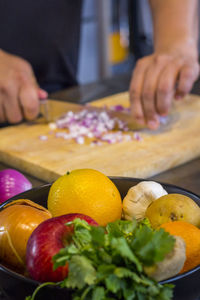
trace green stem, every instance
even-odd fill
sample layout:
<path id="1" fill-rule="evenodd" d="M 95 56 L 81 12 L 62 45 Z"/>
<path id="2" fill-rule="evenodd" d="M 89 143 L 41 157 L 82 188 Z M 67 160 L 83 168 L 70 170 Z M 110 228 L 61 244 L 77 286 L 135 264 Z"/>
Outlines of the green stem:
<path id="1" fill-rule="evenodd" d="M 86 288 L 81 297 L 81 300 L 84 300 L 87 295 L 93 287 L 94 286 L 88 286 L 90 287 Z"/>
<path id="2" fill-rule="evenodd" d="M 60 284 L 60 282 L 55 283 L 53 282 L 46 282 L 44 283 L 39 285 L 35 290 L 31 296 L 26 297 L 26 300 L 34 300 L 36 295 L 39 291 L 41 289 L 46 286 L 51 286 L 49 285 L 55 286 Z"/>

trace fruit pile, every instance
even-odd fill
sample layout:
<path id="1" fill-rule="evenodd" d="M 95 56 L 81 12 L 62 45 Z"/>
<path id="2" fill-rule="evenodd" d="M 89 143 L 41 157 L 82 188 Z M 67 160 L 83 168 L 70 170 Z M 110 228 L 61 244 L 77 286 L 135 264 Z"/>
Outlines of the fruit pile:
<path id="1" fill-rule="evenodd" d="M 189 270 L 200 264 L 200 207 L 188 196 L 181 194 L 168 194 L 161 184 L 151 181 L 143 181 L 129 189 L 123 200 L 114 183 L 106 176 L 98 171 L 90 169 L 79 169 L 67 173 L 56 180 L 52 185 L 49 192 L 47 202 L 47 209 L 27 199 L 19 199 L 6 204 L 0 212 L 0 262 L 14 270 L 40 282 L 61 282 L 62 287 L 75 289 L 74 299 L 97 299 L 94 295 L 99 295 L 98 299 L 111 299 L 114 295 L 115 299 L 129 299 L 130 294 L 135 293 L 136 300 L 145 295 L 148 299 L 171 299 L 172 293 L 169 286 L 161 285 L 158 282 Z"/>
<path id="2" fill-rule="evenodd" d="M 160 280 L 168 278 L 179 273 L 185 272 L 195 267 L 200 264 L 200 208 L 192 198 L 182 194 L 168 194 L 166 190 L 159 183 L 150 181 L 143 181 L 135 186 L 131 187 L 123 200 L 123 217 L 128 220 L 136 219 L 137 220 L 141 220 L 147 217 L 153 229 L 163 228 L 172 235 L 180 237 L 184 242 L 185 245 L 179 247 L 179 251 L 177 251 L 177 260 L 171 260 L 171 265 L 168 264 L 167 272 L 165 274 L 163 279 L 161 274 L 153 276 Z M 184 261 L 182 267 L 179 271 L 175 270 L 175 274 L 172 268 L 172 274 L 169 274 L 172 267 L 178 265 L 178 259 L 179 261 L 182 255 L 183 257 L 182 261 Z M 154 275 L 152 271 L 150 275 Z M 154 272 L 157 272 L 155 268 Z"/>

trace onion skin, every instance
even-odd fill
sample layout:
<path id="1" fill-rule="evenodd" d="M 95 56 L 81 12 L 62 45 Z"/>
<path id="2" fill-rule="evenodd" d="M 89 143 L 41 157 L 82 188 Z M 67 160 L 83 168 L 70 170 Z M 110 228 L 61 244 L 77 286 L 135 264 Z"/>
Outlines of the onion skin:
<path id="1" fill-rule="evenodd" d="M 28 190 L 32 188 L 32 185 L 28 179 L 22 174 L 16 170 L 12 169 L 7 169 L 0 171 L 0 203 L 2 203 L 14 196 Z"/>
<path id="2" fill-rule="evenodd" d="M 0 261 L 5 264 L 12 268 L 21 272 L 25 271 L 26 263 L 26 248 L 28 240 L 31 234 L 36 227 L 42 222 L 52 217 L 51 213 L 43 207 L 27 199 L 21 199 L 12 202 L 4 206 L 3 210 L 0 211 Z"/>

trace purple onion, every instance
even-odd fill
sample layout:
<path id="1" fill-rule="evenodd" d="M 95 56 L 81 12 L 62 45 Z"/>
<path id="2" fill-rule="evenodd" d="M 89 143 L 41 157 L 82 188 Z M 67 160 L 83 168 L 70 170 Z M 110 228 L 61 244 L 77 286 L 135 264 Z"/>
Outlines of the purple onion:
<path id="1" fill-rule="evenodd" d="M 124 107 L 121 105 L 116 105 L 112 107 L 114 109 L 112 110 L 119 111 L 124 111 Z"/>
<path id="2" fill-rule="evenodd" d="M 28 190 L 32 188 L 32 185 L 28 179 L 22 174 L 16 170 L 12 169 L 6 169 L 1 171 L 0 172 L 0 203 L 2 203 L 12 197 L 18 194 Z"/>
<path id="3" fill-rule="evenodd" d="M 104 143 L 112 144 L 127 141 L 135 140 L 140 141 L 141 139 L 138 133 L 136 137 L 126 133 L 129 131 L 126 121 L 124 122 L 115 116 L 114 118 L 109 114 L 109 110 L 128 111 L 130 108 L 125 108 L 121 105 L 117 105 L 110 108 L 109 109 L 105 107 L 105 110 L 98 111 L 87 109 L 83 109 L 82 111 L 76 112 L 69 111 L 61 117 L 57 119 L 55 123 L 50 123 L 49 126 L 51 130 L 56 130 L 53 135 L 57 138 L 62 138 L 69 141 L 74 140 L 78 144 L 83 144 L 87 143 L 88 139 L 92 139 L 90 145 L 95 147 L 95 145 L 100 146 Z M 39 136 L 39 139 L 42 140 L 48 139 L 48 136 Z"/>

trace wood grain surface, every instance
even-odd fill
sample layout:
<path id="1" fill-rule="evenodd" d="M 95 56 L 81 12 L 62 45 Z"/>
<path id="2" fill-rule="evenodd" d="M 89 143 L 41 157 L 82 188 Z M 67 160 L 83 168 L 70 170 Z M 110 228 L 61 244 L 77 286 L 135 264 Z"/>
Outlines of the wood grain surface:
<path id="1" fill-rule="evenodd" d="M 43 180 L 50 182 L 53 181 L 61 175 L 73 169 L 80 168 L 93 168 L 103 172 L 107 175 L 116 176 L 128 176 L 142 178 L 146 178 L 154 175 L 179 165 L 200 156 L 200 96 L 189 95 L 183 101 L 174 103 L 173 107 L 167 120 L 166 124 L 161 125 L 159 129 L 155 131 L 151 131 L 147 129 L 141 129 L 139 133 L 143 140 L 139 141 L 135 140 L 113 144 L 104 144 L 100 146 L 91 146 L 90 141 L 83 145 L 78 144 L 72 140 L 59 139 L 50 133 L 49 127 L 42 118 L 34 122 L 21 124 L 16 126 L 11 126 L 0 130 L 0 161 Z M 93 106 L 115 105 L 120 104 L 126 107 L 129 106 L 128 93 L 121 93 L 93 102 Z M 69 110 L 76 110 L 75 104 L 64 102 L 54 101 L 50 101 L 50 110 L 54 119 Z M 49 138 L 45 141 L 40 141 L 39 135 L 45 135 Z"/>

